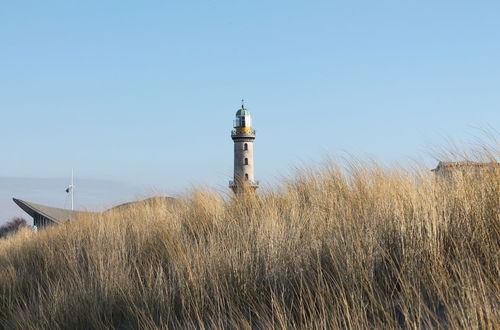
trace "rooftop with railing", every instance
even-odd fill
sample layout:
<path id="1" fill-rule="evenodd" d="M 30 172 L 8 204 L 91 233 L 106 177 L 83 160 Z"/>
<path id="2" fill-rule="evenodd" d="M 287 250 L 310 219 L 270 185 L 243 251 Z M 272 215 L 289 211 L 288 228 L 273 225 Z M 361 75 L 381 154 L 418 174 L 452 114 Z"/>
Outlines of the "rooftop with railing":
<path id="1" fill-rule="evenodd" d="M 238 129 L 234 129 L 231 131 L 231 135 L 232 137 L 237 136 L 244 136 L 255 137 L 256 133 L 256 130 L 252 129 L 244 130 Z"/>

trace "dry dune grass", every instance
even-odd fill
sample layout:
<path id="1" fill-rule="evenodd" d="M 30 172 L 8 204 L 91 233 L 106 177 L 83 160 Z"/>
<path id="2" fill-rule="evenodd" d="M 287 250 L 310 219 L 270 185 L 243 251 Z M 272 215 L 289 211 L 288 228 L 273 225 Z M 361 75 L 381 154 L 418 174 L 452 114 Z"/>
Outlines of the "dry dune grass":
<path id="1" fill-rule="evenodd" d="M 499 263 L 500 221 L 499 217 L 500 175 L 497 167 L 479 177 L 457 177 L 451 182 L 439 181 L 428 170 L 392 171 L 373 165 L 355 165 L 347 172 L 330 163 L 325 169 L 303 171 L 293 178 L 284 181 L 281 190 L 263 192 L 258 196 L 224 201 L 219 195 L 206 191 L 197 191 L 175 203 L 161 199 L 33 233 L 25 231 L 0 243 L 0 322 L 3 328 L 35 329 L 144 328 L 381 328 L 471 328 L 492 329 L 500 325 L 499 302 L 500 298 Z"/>

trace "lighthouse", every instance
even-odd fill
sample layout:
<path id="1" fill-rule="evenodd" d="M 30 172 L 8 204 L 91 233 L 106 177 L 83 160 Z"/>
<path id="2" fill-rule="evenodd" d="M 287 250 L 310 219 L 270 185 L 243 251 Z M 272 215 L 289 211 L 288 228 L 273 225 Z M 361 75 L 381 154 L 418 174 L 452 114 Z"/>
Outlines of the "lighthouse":
<path id="1" fill-rule="evenodd" d="M 252 118 L 249 110 L 245 108 L 243 100 L 241 107 L 236 113 L 236 117 L 234 121 L 231 137 L 234 143 L 234 176 L 229 185 L 235 194 L 238 194 L 244 192 L 254 192 L 258 187 L 258 181 L 255 180 L 254 173 L 254 149 L 253 145 L 256 136 L 255 131 L 252 127 Z"/>

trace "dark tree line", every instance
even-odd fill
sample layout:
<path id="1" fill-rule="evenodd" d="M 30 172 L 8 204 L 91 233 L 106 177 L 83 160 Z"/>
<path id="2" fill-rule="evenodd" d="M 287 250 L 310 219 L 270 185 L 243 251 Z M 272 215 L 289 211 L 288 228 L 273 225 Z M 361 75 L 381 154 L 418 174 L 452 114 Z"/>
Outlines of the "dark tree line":
<path id="1" fill-rule="evenodd" d="M 10 235 L 15 233 L 21 229 L 25 227 L 28 227 L 27 221 L 25 219 L 18 217 L 16 217 L 0 227 L 0 238 L 4 238 Z"/>

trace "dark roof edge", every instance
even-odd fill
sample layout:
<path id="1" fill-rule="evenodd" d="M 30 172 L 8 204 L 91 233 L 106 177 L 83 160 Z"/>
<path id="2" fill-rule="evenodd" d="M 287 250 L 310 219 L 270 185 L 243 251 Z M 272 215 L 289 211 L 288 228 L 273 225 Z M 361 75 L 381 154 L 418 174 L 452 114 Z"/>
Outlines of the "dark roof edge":
<path id="1" fill-rule="evenodd" d="M 27 203 L 23 201 L 15 198 L 13 198 L 13 200 L 20 208 L 31 216 L 32 216 L 33 218 L 35 213 L 33 209 L 26 204 Z"/>
<path id="2" fill-rule="evenodd" d="M 28 202 L 13 198 L 14 202 L 19 206 L 27 213 L 31 216 L 34 217 L 34 212 L 38 213 L 51 220 L 59 224 L 63 223 L 62 222 L 40 210 L 34 207 L 28 203 Z M 50 207 L 50 208 L 62 210 L 66 211 L 67 210 L 56 208 Z"/>

